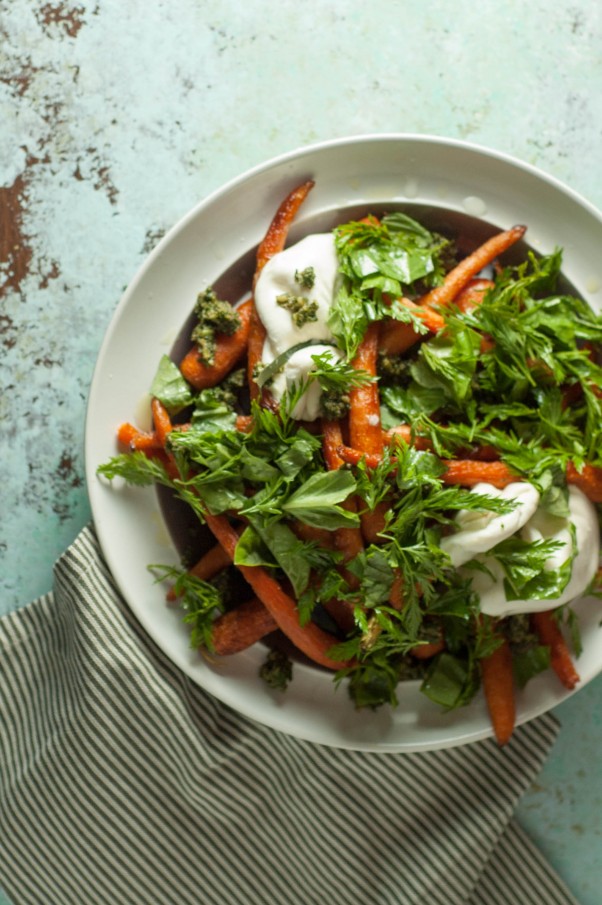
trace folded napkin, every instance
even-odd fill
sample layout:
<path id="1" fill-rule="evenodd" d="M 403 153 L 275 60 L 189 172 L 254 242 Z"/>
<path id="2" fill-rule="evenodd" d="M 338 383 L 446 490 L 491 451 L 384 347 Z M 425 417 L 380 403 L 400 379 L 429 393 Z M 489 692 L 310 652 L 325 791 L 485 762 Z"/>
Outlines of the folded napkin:
<path id="1" fill-rule="evenodd" d="M 93 528 L 86 528 L 56 565 L 54 592 L 0 620 L 1 855 L 0 883 L 15 905 L 297 905 L 408 905 L 424 903 L 575 905 L 575 900 L 511 817 L 518 799 L 537 774 L 559 729 L 549 714 L 521 727 L 503 751 L 491 740 L 442 751 L 394 755 L 330 749 L 292 738 L 249 721 L 209 696 L 168 660 L 142 629 L 118 593 L 100 551 Z"/>

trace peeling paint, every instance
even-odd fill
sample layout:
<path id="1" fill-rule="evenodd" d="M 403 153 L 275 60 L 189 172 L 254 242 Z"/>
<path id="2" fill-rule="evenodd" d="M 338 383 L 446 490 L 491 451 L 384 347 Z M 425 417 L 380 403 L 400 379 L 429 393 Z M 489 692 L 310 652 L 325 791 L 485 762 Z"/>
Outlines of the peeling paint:
<path id="1" fill-rule="evenodd" d="M 70 6 L 66 3 L 55 4 L 51 3 L 45 3 L 35 12 L 36 18 L 41 25 L 45 33 L 52 37 L 57 33 L 63 33 L 74 39 L 84 24 L 85 7 L 81 5 L 75 6 Z"/>
<path id="2" fill-rule="evenodd" d="M 27 184 L 24 174 L 20 174 L 9 187 L 0 187 L 0 292 L 11 290 L 20 293 L 22 284 L 29 272 L 33 253 L 28 236 L 24 233 L 23 218 L 23 213 L 27 198 Z"/>

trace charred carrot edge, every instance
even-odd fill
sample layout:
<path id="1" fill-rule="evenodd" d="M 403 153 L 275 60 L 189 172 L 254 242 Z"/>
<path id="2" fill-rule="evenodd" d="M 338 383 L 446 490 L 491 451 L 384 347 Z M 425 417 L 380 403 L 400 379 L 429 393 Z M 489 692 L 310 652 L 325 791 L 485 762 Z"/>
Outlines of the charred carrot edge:
<path id="1" fill-rule="evenodd" d="M 257 249 L 256 264 L 253 285 L 255 285 L 264 266 L 273 256 L 284 248 L 289 229 L 300 207 L 315 184 L 313 180 L 308 180 L 291 191 L 280 205 L 269 226 L 265 236 Z"/>
<path id="2" fill-rule="evenodd" d="M 495 736 L 499 745 L 503 746 L 510 740 L 515 726 L 516 711 L 511 649 L 505 638 L 501 645 L 489 656 L 480 660 L 480 665 L 483 689 Z"/>
<path id="3" fill-rule="evenodd" d="M 566 471 L 566 478 L 568 483 L 576 486 L 588 497 L 591 502 L 598 503 L 602 503 L 602 469 L 588 464 L 585 464 L 581 470 L 577 470 L 573 463 L 569 461 Z"/>
<path id="4" fill-rule="evenodd" d="M 232 335 L 220 334 L 216 337 L 216 348 L 214 362 L 210 366 L 199 359 L 197 347 L 193 346 L 180 363 L 180 369 L 184 377 L 197 390 L 213 387 L 222 381 L 244 355 L 248 347 L 252 310 L 254 310 L 250 299 L 240 305 L 237 310 L 241 322 L 239 327 Z"/>
<path id="5" fill-rule="evenodd" d="M 246 649 L 254 644 L 266 635 L 276 630 L 278 626 L 275 619 L 258 598 L 254 597 L 218 617 L 213 623 L 211 630 L 211 639 L 214 652 L 222 656 L 231 655 Z"/>
<path id="6" fill-rule="evenodd" d="M 382 454 L 383 444 L 378 386 L 374 381 L 350 389 L 349 432 L 352 446 L 369 454 Z M 379 323 L 373 323 L 368 326 L 352 364 L 355 369 L 362 370 L 373 376 L 377 375 L 377 364 L 379 344 Z"/>
<path id="7" fill-rule="evenodd" d="M 550 648 L 551 664 L 552 668 L 562 683 L 567 689 L 572 690 L 581 679 L 573 663 L 570 652 L 560 629 L 551 611 L 545 611 L 531 614 L 531 623 L 542 644 Z"/>
<path id="8" fill-rule="evenodd" d="M 482 301 L 487 290 L 494 286 L 494 282 L 490 280 L 481 278 L 472 278 L 468 284 L 457 296 L 453 301 L 454 306 L 459 309 L 462 313 L 468 313 L 475 309 Z"/>
<path id="9" fill-rule="evenodd" d="M 431 290 L 419 299 L 420 304 L 428 306 L 448 306 L 480 271 L 522 238 L 526 231 L 526 226 L 517 225 L 492 237 L 465 258 L 445 276 L 444 281 L 441 285 Z"/>
<path id="10" fill-rule="evenodd" d="M 315 662 L 330 669 L 337 670 L 349 665 L 349 662 L 333 660 L 327 653 L 336 643 L 336 639 L 311 622 L 304 626 L 300 625 L 295 601 L 285 592 L 277 581 L 262 566 L 252 567 L 241 565 L 239 569 L 255 593 L 272 615 L 279 627 L 298 649 Z M 206 523 L 233 562 L 238 539 L 238 535 L 225 516 L 205 513 Z"/>
<path id="11" fill-rule="evenodd" d="M 120 425 L 117 432 L 117 438 L 119 443 L 130 448 L 132 450 L 141 451 L 147 453 L 152 453 L 156 452 L 162 448 L 155 431 L 145 432 L 140 430 L 130 423 L 127 422 Z"/>

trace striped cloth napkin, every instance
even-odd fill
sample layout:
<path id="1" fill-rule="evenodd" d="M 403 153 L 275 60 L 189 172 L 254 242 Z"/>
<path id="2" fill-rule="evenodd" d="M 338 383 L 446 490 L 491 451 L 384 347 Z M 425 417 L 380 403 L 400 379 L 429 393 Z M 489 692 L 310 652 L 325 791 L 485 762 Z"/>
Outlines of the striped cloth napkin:
<path id="1" fill-rule="evenodd" d="M 511 817 L 518 799 L 539 771 L 559 728 L 549 715 L 520 728 L 505 750 L 488 741 L 448 750 L 417 754 L 385 755 L 325 748 L 287 736 L 248 721 L 210 697 L 167 659 L 140 627 L 115 588 L 91 528 L 86 528 L 56 565 L 54 592 L 0 620 L 1 844 L 0 883 L 15 905 L 342 905 L 408 905 L 424 903 L 575 905 L 575 900 Z"/>

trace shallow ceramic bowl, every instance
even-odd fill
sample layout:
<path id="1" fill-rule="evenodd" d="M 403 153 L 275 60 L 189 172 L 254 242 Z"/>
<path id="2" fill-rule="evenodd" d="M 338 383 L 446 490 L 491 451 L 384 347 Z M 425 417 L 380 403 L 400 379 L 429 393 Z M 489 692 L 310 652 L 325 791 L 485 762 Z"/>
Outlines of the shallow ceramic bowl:
<path id="1" fill-rule="evenodd" d="M 399 686 L 399 707 L 371 712 L 355 711 L 343 684 L 336 691 L 330 674 L 306 664 L 296 664 L 294 680 L 285 694 L 270 691 L 256 675 L 266 652 L 261 644 L 239 655 L 210 662 L 191 649 L 179 612 L 166 606 L 163 587 L 155 584 L 146 564 L 179 562 L 155 492 L 110 485 L 96 477 L 96 468 L 117 452 L 115 430 L 122 421 L 133 420 L 144 426 L 150 385 L 160 356 L 169 352 L 190 314 L 198 291 L 221 280 L 248 294 L 252 256 L 282 198 L 295 186 L 310 177 L 316 184 L 297 217 L 290 240 L 367 211 L 398 208 L 421 214 L 423 220 L 454 224 L 483 236 L 518 223 L 528 225 L 527 242 L 537 252 L 548 253 L 558 246 L 564 248 L 563 273 L 575 290 L 597 309 L 602 308 L 602 216 L 584 198 L 532 167 L 491 150 L 447 139 L 413 135 L 373 135 L 336 140 L 300 149 L 252 169 L 195 206 L 159 243 L 133 280 L 117 308 L 99 354 L 90 393 L 86 427 L 86 475 L 95 525 L 108 564 L 124 598 L 148 633 L 173 662 L 212 695 L 248 717 L 282 732 L 325 745 L 385 752 L 409 752 L 463 744 L 492 735 L 482 695 L 464 709 L 444 714 L 420 693 L 418 682 Z M 599 602 L 589 599 L 577 603 L 585 649 L 578 664 L 583 686 L 602 669 L 601 609 Z M 569 696 L 551 672 L 534 679 L 518 697 L 518 724 L 550 709 Z"/>

